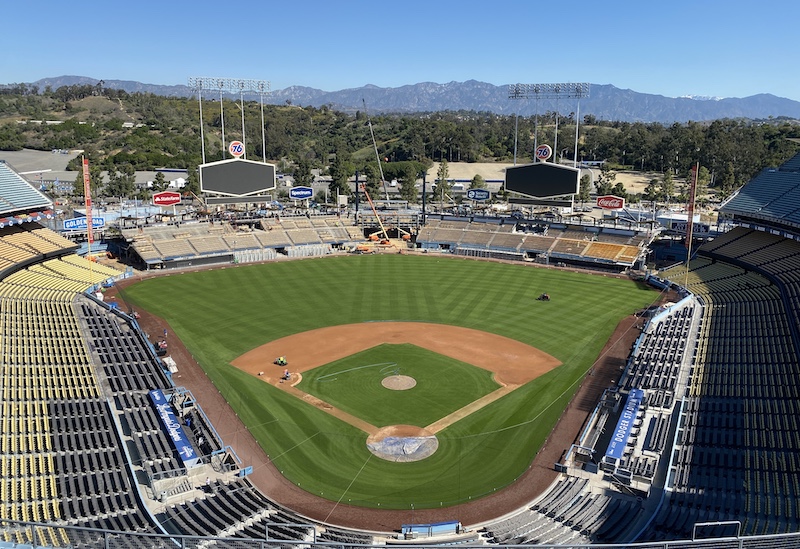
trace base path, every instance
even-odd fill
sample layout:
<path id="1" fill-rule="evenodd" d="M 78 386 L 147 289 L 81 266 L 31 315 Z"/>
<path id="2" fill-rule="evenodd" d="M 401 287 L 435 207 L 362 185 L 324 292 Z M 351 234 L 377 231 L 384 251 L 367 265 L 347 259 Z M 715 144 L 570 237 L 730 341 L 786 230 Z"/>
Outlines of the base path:
<path id="1" fill-rule="evenodd" d="M 232 361 L 232 365 L 280 386 L 279 378 L 284 369 L 273 364 L 276 357 L 286 355 L 291 373 L 301 373 L 384 343 L 395 344 L 409 343 L 481 368 L 493 372 L 495 380 L 500 385 L 520 386 L 559 366 L 561 362 L 547 353 L 516 340 L 482 331 L 449 325 L 414 322 L 368 322 L 359 324 L 339 325 L 300 333 L 269 342 L 244 354 Z"/>
<path id="2" fill-rule="evenodd" d="M 282 338 L 261 346 L 235 359 L 231 364 L 284 390 L 328 413 L 372 435 L 378 433 L 378 428 L 298 389 L 296 385 L 303 372 L 384 343 L 396 344 L 409 343 L 492 372 L 494 378 L 502 387 L 456 411 L 428 426 L 427 430 L 434 434 L 561 364 L 559 360 L 538 349 L 512 339 L 481 331 L 448 325 L 413 322 L 371 322 L 358 324 L 342 325 L 313 330 Z M 285 367 L 277 367 L 272 363 L 277 356 L 287 356 L 291 373 L 288 384 L 281 378 Z"/>
<path id="3" fill-rule="evenodd" d="M 394 531 L 403 523 L 423 523 L 458 519 L 468 526 L 501 516 L 528 505 L 548 488 L 558 475 L 553 467 L 576 437 L 604 390 L 614 383 L 622 371 L 631 348 L 640 331 L 637 325 L 641 320 L 631 315 L 622 320 L 594 364 L 593 375 L 587 377 L 531 464 L 515 483 L 483 498 L 443 509 L 392 510 L 356 507 L 326 500 L 306 491 L 287 480 L 276 467 L 188 350 L 165 321 L 145 311 L 141 311 L 140 327 L 155 337 L 165 329 L 170 330 L 169 345 L 170 355 L 179 364 L 179 372 L 173 376 L 176 383 L 190 389 L 227 443 L 232 445 L 244 463 L 254 467 L 249 479 L 262 491 L 275 501 L 304 516 L 347 527 L 378 531 Z M 124 288 L 145 277 L 140 276 L 122 282 L 106 293 L 108 298 L 116 297 L 118 288 Z M 661 301 L 678 301 L 677 295 L 663 294 Z M 271 357 L 262 369 L 266 369 L 280 352 Z"/>

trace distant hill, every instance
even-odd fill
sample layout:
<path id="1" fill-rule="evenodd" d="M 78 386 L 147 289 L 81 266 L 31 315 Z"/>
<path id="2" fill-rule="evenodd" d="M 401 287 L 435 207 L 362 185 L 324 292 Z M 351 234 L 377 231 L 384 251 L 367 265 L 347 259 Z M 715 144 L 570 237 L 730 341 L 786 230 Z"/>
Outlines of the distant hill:
<path id="1" fill-rule="evenodd" d="M 363 110 L 364 102 L 371 113 L 401 113 L 451 111 L 493 112 L 499 114 L 512 114 L 516 112 L 525 116 L 557 110 L 565 115 L 576 110 L 577 102 L 570 99 L 537 101 L 508 99 L 508 85 L 499 86 L 471 80 L 464 82 L 452 82 L 441 84 L 426 82 L 393 88 L 383 88 L 372 85 L 330 92 L 307 87 L 295 86 L 272 91 L 268 98 L 268 103 L 318 107 L 326 105 L 345 111 Z M 674 98 L 622 89 L 606 84 L 592 84 L 589 97 L 580 100 L 581 115 L 592 115 L 599 119 L 634 122 L 659 122 L 668 124 L 673 122 L 700 121 L 729 118 L 763 119 L 783 117 L 800 120 L 800 102 L 767 94 L 760 94 L 743 98 Z M 122 89 L 130 93 L 139 92 L 168 96 L 187 97 L 193 95 L 192 90 L 184 85 L 167 86 L 120 80 L 105 80 L 104 85 L 109 88 Z M 43 89 L 48 85 L 54 89 L 64 85 L 95 84 L 100 80 L 78 76 L 61 76 L 42 79 L 32 83 Z M 247 99 L 258 99 L 255 95 Z"/>

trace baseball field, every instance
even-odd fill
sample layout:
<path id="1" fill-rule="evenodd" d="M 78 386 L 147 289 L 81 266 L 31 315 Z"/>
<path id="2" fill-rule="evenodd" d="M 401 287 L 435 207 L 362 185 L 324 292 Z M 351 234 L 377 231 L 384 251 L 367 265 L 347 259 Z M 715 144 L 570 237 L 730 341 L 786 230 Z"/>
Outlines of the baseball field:
<path id="1" fill-rule="evenodd" d="M 627 279 L 439 256 L 374 255 L 311 259 L 171 274 L 142 281 L 126 289 L 126 300 L 165 319 L 188 348 L 284 476 L 312 494 L 337 502 L 386 509 L 430 508 L 454 505 L 495 492 L 513 482 L 526 469 L 621 318 L 654 301 L 658 294 Z M 388 458 L 367 445 L 386 435 L 399 435 L 403 454 L 413 454 L 414 440 L 436 441 L 423 456 L 405 461 Z M 283 354 L 289 362 L 285 369 L 271 362 Z M 544 291 L 552 297 L 550 301 L 535 300 Z M 225 440 L 226 425 L 215 425 Z"/>

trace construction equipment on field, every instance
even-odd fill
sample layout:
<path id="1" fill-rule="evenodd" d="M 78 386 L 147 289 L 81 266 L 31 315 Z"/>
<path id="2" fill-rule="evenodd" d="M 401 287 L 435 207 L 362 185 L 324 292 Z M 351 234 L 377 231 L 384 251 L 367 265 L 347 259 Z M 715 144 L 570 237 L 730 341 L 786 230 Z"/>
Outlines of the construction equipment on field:
<path id="1" fill-rule="evenodd" d="M 381 229 L 382 238 L 380 238 L 380 244 L 390 244 L 389 236 L 384 225 L 367 190 L 365 185 L 361 184 L 361 189 L 364 193 L 375 217 L 376 218 Z M 377 236 L 373 234 L 370 237 L 371 240 L 378 240 L 378 237 L 374 238 L 371 238 Z"/>

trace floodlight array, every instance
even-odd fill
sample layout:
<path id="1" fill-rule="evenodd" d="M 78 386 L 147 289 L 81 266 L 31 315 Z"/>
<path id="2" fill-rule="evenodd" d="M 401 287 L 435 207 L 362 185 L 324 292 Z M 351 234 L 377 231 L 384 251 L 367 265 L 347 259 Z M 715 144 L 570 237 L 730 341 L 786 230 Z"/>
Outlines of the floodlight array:
<path id="1" fill-rule="evenodd" d="M 249 93 L 253 92 L 261 94 L 266 94 L 270 92 L 270 82 L 265 80 L 258 80 L 234 78 L 214 77 L 189 77 L 188 82 L 188 86 L 195 90 L 207 90 L 234 93 Z"/>
<path id="2" fill-rule="evenodd" d="M 508 92 L 509 99 L 521 99 L 536 98 L 545 99 L 568 98 L 579 98 L 588 97 L 590 87 L 590 83 L 554 83 L 532 84 L 523 84 L 519 83 L 509 85 Z"/>

